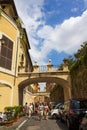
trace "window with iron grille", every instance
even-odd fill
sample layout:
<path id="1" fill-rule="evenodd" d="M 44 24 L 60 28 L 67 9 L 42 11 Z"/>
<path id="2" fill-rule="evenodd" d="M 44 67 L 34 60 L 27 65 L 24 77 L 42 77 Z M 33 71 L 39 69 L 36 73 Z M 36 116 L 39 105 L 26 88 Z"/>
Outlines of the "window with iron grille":
<path id="1" fill-rule="evenodd" d="M 13 42 L 5 36 L 3 34 L 3 37 L 2 37 L 5 42 L 4 44 L 1 44 L 0 57 L 0 67 L 1 67 L 11 70 L 12 62 L 12 58 L 13 46 Z"/>

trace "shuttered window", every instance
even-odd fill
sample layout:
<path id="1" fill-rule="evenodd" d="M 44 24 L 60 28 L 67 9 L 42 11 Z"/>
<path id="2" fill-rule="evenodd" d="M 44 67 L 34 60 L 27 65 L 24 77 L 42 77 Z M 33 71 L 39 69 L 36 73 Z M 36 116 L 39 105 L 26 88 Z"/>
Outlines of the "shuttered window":
<path id="1" fill-rule="evenodd" d="M 2 44 L 1 44 L 0 48 L 1 46 L 0 51 L 0 67 L 1 67 L 11 70 L 12 62 L 12 58 L 13 46 L 13 42 L 5 36 L 3 34 L 3 37 L 2 37 L 5 42 L 6 43 Z"/>

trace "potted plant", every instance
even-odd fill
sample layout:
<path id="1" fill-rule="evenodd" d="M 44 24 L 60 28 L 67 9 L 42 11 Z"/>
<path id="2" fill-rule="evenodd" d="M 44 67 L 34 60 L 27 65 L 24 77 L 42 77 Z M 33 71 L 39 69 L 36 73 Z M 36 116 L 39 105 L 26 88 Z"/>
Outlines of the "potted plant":
<path id="1" fill-rule="evenodd" d="M 20 114 L 21 112 L 22 106 L 16 106 L 14 107 L 15 113 L 14 115 L 16 119 L 19 119 L 20 118 Z"/>
<path id="2" fill-rule="evenodd" d="M 7 119 L 7 121 L 5 121 L 5 125 L 7 126 L 11 126 L 12 125 L 14 121 L 14 118 L 11 114 Z"/>

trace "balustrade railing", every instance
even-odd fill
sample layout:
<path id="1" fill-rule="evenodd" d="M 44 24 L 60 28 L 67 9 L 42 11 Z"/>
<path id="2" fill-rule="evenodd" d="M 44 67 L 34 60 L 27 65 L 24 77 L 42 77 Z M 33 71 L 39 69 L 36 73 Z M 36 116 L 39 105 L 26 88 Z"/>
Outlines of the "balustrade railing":
<path id="1" fill-rule="evenodd" d="M 41 72 L 47 72 L 48 70 L 48 66 L 46 65 L 40 65 L 42 66 L 38 66 L 38 71 Z M 58 69 L 58 65 L 53 65 L 51 69 L 53 71 L 57 71 Z"/>
<path id="2" fill-rule="evenodd" d="M 46 65 L 42 65 L 37 68 L 39 68 L 39 72 L 46 72 L 47 70 L 47 66 Z"/>
<path id="3" fill-rule="evenodd" d="M 40 66 L 36 64 L 36 65 L 33 66 L 33 72 L 38 72 L 36 73 L 41 72 L 55 72 L 60 70 L 67 71 L 68 71 L 68 67 L 65 63 L 61 69 L 58 65 L 47 64 L 49 65 L 42 65 Z M 29 70 L 29 67 L 27 68 L 23 66 L 21 66 L 23 67 L 19 66 L 18 72 L 29 72 L 30 68 Z"/>

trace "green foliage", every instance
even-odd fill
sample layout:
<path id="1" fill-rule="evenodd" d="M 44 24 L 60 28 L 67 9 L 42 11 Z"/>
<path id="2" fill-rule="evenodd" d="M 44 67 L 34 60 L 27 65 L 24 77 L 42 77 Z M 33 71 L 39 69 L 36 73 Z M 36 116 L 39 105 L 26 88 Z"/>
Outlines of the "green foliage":
<path id="1" fill-rule="evenodd" d="M 7 117 L 7 121 L 11 121 L 15 119 L 14 118 L 12 115 L 10 115 Z"/>
<path id="2" fill-rule="evenodd" d="M 51 96 L 54 95 L 55 92 L 59 90 L 61 86 L 59 85 L 54 85 L 56 86 L 52 89 L 50 94 Z"/>
<path id="3" fill-rule="evenodd" d="M 17 20 L 16 18 L 16 22 L 18 27 L 20 31 L 20 35 L 22 39 L 23 41 L 24 39 L 25 44 L 27 42 L 26 37 L 26 35 L 22 27 L 23 22 L 22 21 L 19 17 Z"/>
<path id="4" fill-rule="evenodd" d="M 78 69 L 82 67 L 80 66 L 82 66 L 86 67 L 87 65 L 87 42 L 84 42 L 81 46 L 81 48 L 77 51 L 76 55 L 75 53 L 73 58 L 71 58 L 67 59 L 69 68 L 71 72 L 74 71 L 80 70 Z"/>
<path id="5" fill-rule="evenodd" d="M 87 42 L 84 42 L 81 46 L 81 47 L 78 51 L 74 56 L 75 56 L 78 61 L 80 57 L 84 56 L 87 52 Z"/>
<path id="6" fill-rule="evenodd" d="M 26 44 L 27 41 L 26 38 L 26 35 L 22 27 L 20 30 L 20 35 Z"/>
<path id="7" fill-rule="evenodd" d="M 5 112 L 9 112 L 13 110 L 13 107 L 9 106 L 8 106 L 4 108 Z"/>
<path id="8" fill-rule="evenodd" d="M 22 28 L 22 22 L 20 18 L 19 18 L 17 19 L 16 20 L 16 21 L 18 28 Z"/>
<path id="9" fill-rule="evenodd" d="M 23 106 L 14 106 L 13 109 L 15 113 L 15 116 L 19 115 L 21 111 L 22 107 Z"/>
<path id="10" fill-rule="evenodd" d="M 18 116 L 22 116 L 24 114 L 20 111 L 22 110 L 22 106 L 21 105 L 19 106 L 9 106 L 4 108 L 5 112 L 7 113 L 7 117 L 8 121 L 12 120 L 16 117 Z M 13 115 L 13 113 L 14 113 L 14 114 Z"/>
<path id="11" fill-rule="evenodd" d="M 67 57 L 67 62 L 69 70 L 73 67 L 72 66 L 75 62 L 75 61 L 74 57 L 70 56 L 69 57 L 68 59 Z"/>
<path id="12" fill-rule="evenodd" d="M 63 64 L 61 64 L 58 68 L 58 70 L 63 70 Z"/>
<path id="13" fill-rule="evenodd" d="M 84 64 L 87 65 L 87 51 L 83 58 Z"/>

